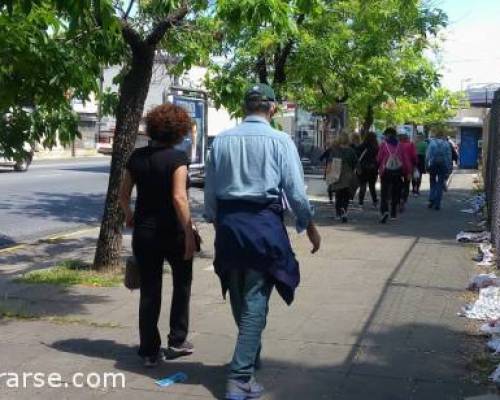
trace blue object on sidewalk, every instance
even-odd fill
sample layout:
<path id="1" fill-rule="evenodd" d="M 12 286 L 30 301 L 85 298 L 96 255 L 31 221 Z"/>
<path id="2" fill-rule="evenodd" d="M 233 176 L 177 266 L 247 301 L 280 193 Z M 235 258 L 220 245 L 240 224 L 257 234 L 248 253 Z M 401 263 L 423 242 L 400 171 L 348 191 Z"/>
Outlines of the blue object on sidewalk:
<path id="1" fill-rule="evenodd" d="M 164 378 L 155 382 L 158 386 L 163 387 L 167 387 L 172 385 L 176 383 L 181 383 L 187 381 L 188 377 L 188 375 L 182 372 L 178 372 L 166 378 Z"/>

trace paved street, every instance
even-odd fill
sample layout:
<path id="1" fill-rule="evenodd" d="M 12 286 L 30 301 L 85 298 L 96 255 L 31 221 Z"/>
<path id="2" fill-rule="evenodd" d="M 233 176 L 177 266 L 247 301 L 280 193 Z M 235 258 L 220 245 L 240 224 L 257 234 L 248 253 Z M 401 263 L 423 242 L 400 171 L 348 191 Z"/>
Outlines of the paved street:
<path id="1" fill-rule="evenodd" d="M 266 400 L 459 400 L 473 394 L 484 393 L 489 389 L 475 385 L 468 381 L 466 320 L 457 316 L 457 312 L 464 303 L 463 291 L 473 271 L 470 250 L 456 243 L 453 236 L 467 225 L 472 216 L 459 212 L 470 193 L 472 174 L 457 174 L 453 179 L 441 213 L 425 208 L 425 198 L 414 199 L 401 219 L 384 226 L 378 224 L 376 210 L 353 210 L 351 223 L 343 226 L 333 221 L 331 208 L 323 202 L 317 202 L 317 217 L 324 240 L 323 249 L 316 255 L 312 255 L 306 239 L 290 231 L 296 253 L 301 263 L 302 281 L 294 304 L 288 308 L 274 293 L 263 345 L 263 368 L 257 376 L 267 388 Z M 31 286 L 12 283 L 11 279 L 22 271 L 51 265 L 58 259 L 78 258 L 91 259 L 97 231 L 53 245 L 47 243 L 0 256 L 0 278 L 0 307 L 40 316 L 61 318 L 58 323 L 42 320 L 0 319 L 2 367 L 6 371 L 59 372 L 68 383 L 75 372 L 124 372 L 126 379 L 126 389 L 68 387 L 63 389 L 29 388 L 21 390 L 0 389 L 0 399 L 92 399 L 205 400 L 220 399 L 223 393 L 226 367 L 233 351 L 236 332 L 228 304 L 221 299 L 220 287 L 212 268 L 213 229 L 208 224 L 201 224 L 201 233 L 205 240 L 204 251 L 195 261 L 191 322 L 191 337 L 197 350 L 193 356 L 168 363 L 154 370 L 143 369 L 136 355 L 138 293 L 128 291 L 121 287 L 113 288 Z M 169 299 L 171 294 L 170 276 L 166 274 L 164 288 L 164 306 L 161 323 L 163 339 L 167 336 Z M 187 373 L 188 381 L 161 389 L 154 382 L 177 372 Z M 129 237 L 125 236 L 125 248 L 129 249 Z"/>
<path id="2" fill-rule="evenodd" d="M 108 180 L 110 158 L 93 158 L 87 159 L 56 161 L 42 161 L 34 163 L 26 173 L 18 173 L 6 168 L 0 170 L 0 248 L 24 241 L 31 241 L 47 235 L 58 233 L 98 224 L 102 214 Z M 191 194 L 195 205 L 199 204 L 202 198 L 200 189 L 193 189 Z"/>

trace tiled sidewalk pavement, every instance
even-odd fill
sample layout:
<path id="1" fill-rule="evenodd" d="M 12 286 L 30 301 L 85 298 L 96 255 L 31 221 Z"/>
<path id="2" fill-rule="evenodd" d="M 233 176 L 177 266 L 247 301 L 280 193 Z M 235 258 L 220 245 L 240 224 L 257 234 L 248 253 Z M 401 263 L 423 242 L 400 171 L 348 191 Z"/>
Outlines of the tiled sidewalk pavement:
<path id="1" fill-rule="evenodd" d="M 307 240 L 292 233 L 292 239 L 302 266 L 302 283 L 293 306 L 288 308 L 274 293 L 264 342 L 263 368 L 258 377 L 268 389 L 265 400 L 336 400 L 457 399 L 485 391 L 465 381 L 465 360 L 462 355 L 465 321 L 455 315 L 464 300 L 459 297 L 472 271 L 466 250 L 454 242 L 454 235 L 467 224 L 467 215 L 458 212 L 471 187 L 472 175 L 458 174 L 454 179 L 441 212 L 427 210 L 424 198 L 413 199 L 406 213 L 397 221 L 380 226 L 375 210 L 353 211 L 351 224 L 340 225 L 332 219 L 333 211 L 324 203 L 318 204 L 318 219 L 324 239 L 323 249 L 318 255 L 310 256 Z M 196 261 L 192 305 L 192 339 L 198 351 L 192 357 L 168 363 L 155 370 L 144 370 L 135 355 L 137 340 L 136 326 L 138 294 L 119 287 L 113 289 L 33 287 L 7 282 L 18 270 L 51 263 L 58 258 L 92 257 L 93 234 L 72 241 L 22 250 L 17 254 L 1 254 L 0 291 L 3 305 L 44 315 L 60 315 L 63 323 L 45 321 L 0 320 L 0 371 L 59 372 L 68 381 L 74 372 L 124 372 L 127 384 L 125 389 L 37 389 L 32 387 L 16 391 L 0 388 L 0 399 L 159 399 L 166 400 L 218 399 L 223 395 L 226 365 L 233 351 L 235 332 L 228 305 L 221 298 L 220 287 L 211 267 L 211 246 L 213 235 L 210 226 L 202 225 L 206 253 Z M 153 381 L 179 371 L 187 373 L 188 382 L 161 389 Z M 170 277 L 166 275 L 164 310 L 161 325 L 167 335 Z M 111 322 L 119 327 L 107 327 Z"/>

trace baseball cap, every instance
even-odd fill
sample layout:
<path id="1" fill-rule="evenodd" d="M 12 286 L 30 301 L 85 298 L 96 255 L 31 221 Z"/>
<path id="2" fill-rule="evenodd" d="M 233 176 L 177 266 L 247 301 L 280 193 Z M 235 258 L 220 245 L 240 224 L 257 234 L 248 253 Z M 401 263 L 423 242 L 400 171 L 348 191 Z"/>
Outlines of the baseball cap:
<path id="1" fill-rule="evenodd" d="M 256 83 L 248 88 L 245 94 L 245 101 L 254 101 L 258 100 L 263 101 L 275 101 L 276 99 L 275 93 L 271 86 L 264 84 L 260 83 Z"/>

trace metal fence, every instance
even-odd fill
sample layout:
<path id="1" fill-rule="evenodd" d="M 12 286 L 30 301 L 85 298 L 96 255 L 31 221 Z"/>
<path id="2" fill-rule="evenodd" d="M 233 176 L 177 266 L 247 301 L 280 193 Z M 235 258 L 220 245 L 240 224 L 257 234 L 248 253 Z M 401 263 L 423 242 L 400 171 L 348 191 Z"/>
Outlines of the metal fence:
<path id="1" fill-rule="evenodd" d="M 492 242 L 498 251 L 500 251 L 500 89 L 495 94 L 490 113 L 488 124 L 488 134 L 486 138 L 486 142 L 483 144 L 485 153 L 483 157 L 485 161 L 483 175 L 486 195 L 487 207 L 487 216 L 488 224 L 491 230 L 492 236 Z M 496 266 L 500 267 L 500 256 Z"/>

